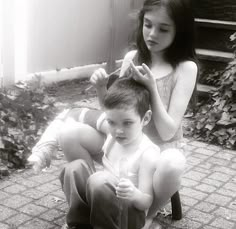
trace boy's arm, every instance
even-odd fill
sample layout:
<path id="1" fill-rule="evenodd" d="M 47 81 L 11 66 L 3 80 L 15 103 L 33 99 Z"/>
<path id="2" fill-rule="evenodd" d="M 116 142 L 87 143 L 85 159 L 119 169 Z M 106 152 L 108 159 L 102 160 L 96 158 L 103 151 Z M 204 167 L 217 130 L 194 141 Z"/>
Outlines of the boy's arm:
<path id="1" fill-rule="evenodd" d="M 155 147 L 150 147 L 142 156 L 140 163 L 139 174 L 139 186 L 136 190 L 134 194 L 133 201 L 133 205 L 137 208 L 141 210 L 147 210 L 151 205 L 153 201 L 153 175 L 156 169 L 157 165 L 160 155 L 160 151 L 158 147 L 154 148 Z"/>

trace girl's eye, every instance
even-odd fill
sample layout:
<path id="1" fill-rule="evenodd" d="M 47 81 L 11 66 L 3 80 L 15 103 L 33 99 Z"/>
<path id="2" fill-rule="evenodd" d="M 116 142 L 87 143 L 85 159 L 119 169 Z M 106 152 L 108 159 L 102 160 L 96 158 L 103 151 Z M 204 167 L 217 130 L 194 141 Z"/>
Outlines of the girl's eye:
<path id="1" fill-rule="evenodd" d="M 164 28 L 160 28 L 160 32 L 166 33 L 167 31 L 168 33 L 168 29 Z"/>
<path id="2" fill-rule="evenodd" d="M 144 22 L 144 26 L 147 28 L 151 28 L 152 26 L 150 23 L 146 22 Z"/>

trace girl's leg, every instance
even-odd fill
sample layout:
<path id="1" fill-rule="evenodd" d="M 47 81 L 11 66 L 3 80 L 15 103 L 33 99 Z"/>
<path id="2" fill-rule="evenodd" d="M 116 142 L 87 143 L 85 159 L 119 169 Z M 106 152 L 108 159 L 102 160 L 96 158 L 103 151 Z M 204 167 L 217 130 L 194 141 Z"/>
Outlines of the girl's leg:
<path id="1" fill-rule="evenodd" d="M 92 163 L 92 159 L 96 159 L 100 155 L 102 147 L 104 143 L 104 139 L 105 139 L 104 135 L 99 132 L 95 129 L 89 125 L 74 121 L 67 121 L 63 128 L 61 129 L 59 137 L 59 144 L 62 150 L 65 155 L 66 159 L 70 162 L 77 159 L 83 159 L 91 165 Z"/>
<path id="2" fill-rule="evenodd" d="M 75 160 L 75 161 L 68 163 L 62 171 L 60 175 L 60 179 L 62 186 L 64 192 L 69 206 L 69 210 L 66 217 L 67 224 L 70 226 L 89 225 L 90 221 L 90 209 L 87 203 L 86 198 L 86 187 L 87 181 L 90 175 L 94 172 L 92 168 L 83 160 Z"/>
<path id="3" fill-rule="evenodd" d="M 155 216 L 156 212 L 162 208 L 170 199 L 173 194 L 177 191 L 179 190 L 181 182 L 181 178 L 185 168 L 186 162 L 185 156 L 183 154 L 180 150 L 176 149 L 169 149 L 162 151 L 159 163 L 153 177 L 154 199 L 153 203 L 150 209 L 147 216 L 151 218 Z"/>
<path id="4" fill-rule="evenodd" d="M 87 197 L 88 203 L 91 208 L 90 218 L 92 226 L 96 229 L 101 229 L 99 228 L 108 229 L 120 229 L 121 221 L 120 223 L 121 215 L 121 201 L 116 197 L 115 190 L 116 184 L 117 186 L 118 179 L 109 173 L 107 172 L 97 172 L 90 176 L 87 183 Z M 127 229 L 140 229 L 144 224 L 145 217 L 145 213 L 131 206 L 128 209 L 128 222 Z"/>

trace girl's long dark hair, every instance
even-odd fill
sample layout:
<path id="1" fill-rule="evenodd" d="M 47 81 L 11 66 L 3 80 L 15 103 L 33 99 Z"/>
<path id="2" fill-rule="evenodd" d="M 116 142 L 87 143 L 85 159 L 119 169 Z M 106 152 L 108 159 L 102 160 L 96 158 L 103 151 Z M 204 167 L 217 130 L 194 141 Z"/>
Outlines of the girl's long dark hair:
<path id="1" fill-rule="evenodd" d="M 150 53 L 144 41 L 143 34 L 143 26 L 144 16 L 146 12 L 153 10 L 153 8 L 159 6 L 163 6 L 166 8 L 170 18 L 172 19 L 175 25 L 176 31 L 175 37 L 172 44 L 167 49 L 165 53 L 165 57 L 166 61 L 170 63 L 174 68 L 181 62 L 185 60 L 196 60 L 195 46 L 194 35 L 194 20 L 193 11 L 191 3 L 191 0 L 145 0 L 142 8 L 139 14 L 138 26 L 136 36 L 136 42 L 138 53 L 138 61 L 141 65 L 141 63 L 151 64 L 151 58 Z"/>
<path id="2" fill-rule="evenodd" d="M 165 60 L 171 64 L 173 68 L 177 67 L 180 62 L 187 60 L 193 60 L 199 66 L 196 56 L 195 47 L 195 31 L 193 10 L 192 1 L 190 0 L 145 0 L 143 6 L 143 7 L 139 13 L 138 25 L 136 33 L 136 46 L 138 53 L 137 58 L 138 64 L 146 63 L 149 67 L 152 61 L 150 53 L 145 43 L 143 36 L 143 28 L 144 16 L 146 12 L 153 10 L 154 7 L 160 6 L 164 6 L 168 12 L 169 16 L 173 21 L 175 26 L 176 32 L 175 37 L 172 44 L 167 49 L 165 52 Z M 191 99 L 190 105 L 195 113 L 195 109 L 197 101 L 197 82 Z M 197 80 L 198 82 L 199 75 L 198 73 Z"/>

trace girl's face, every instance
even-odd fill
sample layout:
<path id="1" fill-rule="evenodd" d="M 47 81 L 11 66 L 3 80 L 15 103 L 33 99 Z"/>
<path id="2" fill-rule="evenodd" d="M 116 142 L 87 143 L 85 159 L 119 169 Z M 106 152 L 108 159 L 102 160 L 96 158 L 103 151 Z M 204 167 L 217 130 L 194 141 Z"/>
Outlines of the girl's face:
<path id="1" fill-rule="evenodd" d="M 109 124 L 110 132 L 112 136 L 119 144 L 124 145 L 136 144 L 139 142 L 140 138 L 142 135 L 142 131 L 144 124 L 144 123 L 139 114 L 137 114 L 136 110 L 133 108 L 129 109 L 110 109 L 106 110 L 106 114 L 108 123 Z"/>
<path id="2" fill-rule="evenodd" d="M 167 12 L 165 8 L 163 7 L 156 7 L 154 10 L 146 12 L 144 15 L 143 30 L 143 37 L 148 49 L 151 53 L 156 53 L 161 52 L 167 49 L 172 43 L 174 39 L 176 31 L 175 30 L 175 26 L 173 20 L 169 17 Z"/>

